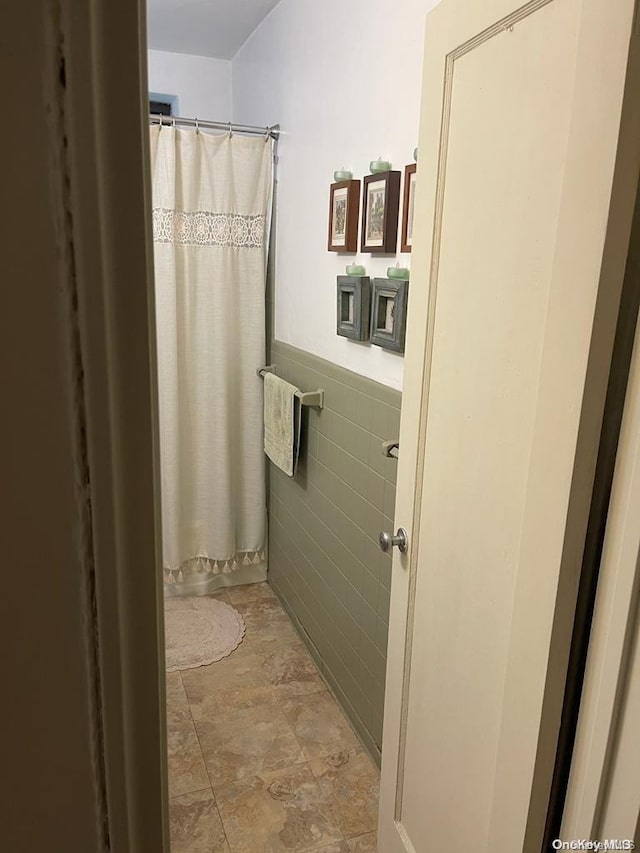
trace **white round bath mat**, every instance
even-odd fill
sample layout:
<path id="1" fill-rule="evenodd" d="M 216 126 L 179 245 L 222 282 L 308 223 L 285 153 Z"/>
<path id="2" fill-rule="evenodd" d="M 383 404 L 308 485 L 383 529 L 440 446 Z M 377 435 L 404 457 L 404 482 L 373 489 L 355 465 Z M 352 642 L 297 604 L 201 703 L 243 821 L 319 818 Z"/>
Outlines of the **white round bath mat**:
<path id="1" fill-rule="evenodd" d="M 166 672 L 194 668 L 210 664 L 227 656 L 238 647 L 245 634 L 245 626 L 242 617 L 233 607 L 212 597 L 178 597 L 165 600 L 165 636 Z"/>

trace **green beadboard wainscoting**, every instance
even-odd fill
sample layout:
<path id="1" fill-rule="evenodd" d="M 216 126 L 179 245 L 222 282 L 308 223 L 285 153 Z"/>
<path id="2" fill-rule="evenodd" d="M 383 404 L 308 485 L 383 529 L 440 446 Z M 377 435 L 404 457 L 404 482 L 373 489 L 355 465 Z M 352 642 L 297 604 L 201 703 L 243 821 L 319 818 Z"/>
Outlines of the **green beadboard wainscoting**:
<path id="1" fill-rule="evenodd" d="M 394 530 L 393 520 L 397 461 L 382 456 L 381 441 L 398 438 L 401 393 L 276 340 L 270 347 L 277 374 L 303 390 L 325 389 L 325 408 L 321 411 L 304 408 L 303 433 L 299 470 L 292 480 L 270 464 L 269 537 L 269 581 L 296 625 L 326 680 L 344 708 L 368 750 L 379 760 L 382 730 L 391 573 L 391 558 L 380 551 L 377 541 L 380 530 Z"/>

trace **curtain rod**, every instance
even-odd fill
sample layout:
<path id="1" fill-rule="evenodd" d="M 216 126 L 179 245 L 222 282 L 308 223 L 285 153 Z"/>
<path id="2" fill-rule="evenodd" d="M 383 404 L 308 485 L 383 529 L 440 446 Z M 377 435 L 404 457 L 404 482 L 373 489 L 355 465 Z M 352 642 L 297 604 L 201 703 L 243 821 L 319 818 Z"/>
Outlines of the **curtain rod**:
<path id="1" fill-rule="evenodd" d="M 280 132 L 280 127 L 278 124 L 271 126 L 265 126 L 261 127 L 255 126 L 235 124 L 230 122 L 220 122 L 204 120 L 197 118 L 189 118 L 173 116 L 166 116 L 159 114 L 149 114 L 149 120 L 151 124 L 156 123 L 162 125 L 169 125 L 173 126 L 178 124 L 186 126 L 223 130 L 254 135 L 268 135 L 272 138 L 278 140 Z"/>

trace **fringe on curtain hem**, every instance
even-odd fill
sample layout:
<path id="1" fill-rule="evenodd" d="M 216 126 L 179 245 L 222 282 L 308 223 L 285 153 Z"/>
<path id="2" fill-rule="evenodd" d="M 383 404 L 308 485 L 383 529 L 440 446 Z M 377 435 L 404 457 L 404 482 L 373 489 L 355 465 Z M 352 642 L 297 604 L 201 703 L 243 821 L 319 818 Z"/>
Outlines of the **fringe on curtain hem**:
<path id="1" fill-rule="evenodd" d="M 198 556 L 185 561 L 178 569 L 169 569 L 165 567 L 163 571 L 165 583 L 170 584 L 183 582 L 186 575 L 198 574 L 215 575 L 220 573 L 228 574 L 248 565 L 258 565 L 266 560 L 265 549 L 255 551 L 240 551 L 232 559 L 212 559 L 205 556 Z"/>

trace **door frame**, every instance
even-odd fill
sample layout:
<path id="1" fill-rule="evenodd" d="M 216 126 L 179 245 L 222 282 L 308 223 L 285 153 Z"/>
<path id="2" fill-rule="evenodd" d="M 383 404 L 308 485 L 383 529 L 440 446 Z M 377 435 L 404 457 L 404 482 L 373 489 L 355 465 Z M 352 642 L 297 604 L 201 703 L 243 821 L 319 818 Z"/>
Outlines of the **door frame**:
<path id="1" fill-rule="evenodd" d="M 637 727 L 640 715 L 640 321 L 638 317 L 603 549 L 573 753 L 560 835 L 561 839 L 582 838 L 637 838 L 640 816 L 640 734 Z M 640 284 L 636 273 L 635 288 Z"/>
<path id="2" fill-rule="evenodd" d="M 74 292 L 76 353 L 83 379 L 87 480 L 85 485 L 92 521 L 90 561 L 95 595 L 93 621 L 99 704 L 94 710 L 102 747 L 102 779 L 111 849 L 159 853 L 169 850 L 164 659 L 160 532 L 157 400 L 148 120 L 146 13 L 145 0 L 62 0 L 51 21 L 52 40 L 56 42 L 58 67 L 53 69 L 53 82 L 57 87 L 59 133 L 63 141 L 58 167 L 64 180 L 66 209 L 60 212 L 71 258 L 71 286 Z"/>
<path id="3" fill-rule="evenodd" d="M 605 575 L 603 548 L 608 523 L 617 517 L 617 502 L 612 500 L 612 490 L 625 466 L 622 457 L 621 431 L 635 392 L 632 377 L 638 328 L 640 297 L 640 278 L 637 271 L 640 258 L 640 187 L 637 194 L 616 333 L 597 463 L 591 509 L 587 533 L 572 641 L 566 689 L 545 839 L 547 845 L 560 836 L 579 721 L 583 688 L 587 674 L 587 663 L 600 577 Z"/>

